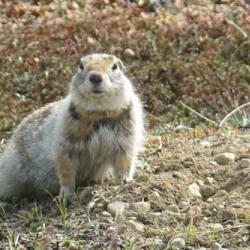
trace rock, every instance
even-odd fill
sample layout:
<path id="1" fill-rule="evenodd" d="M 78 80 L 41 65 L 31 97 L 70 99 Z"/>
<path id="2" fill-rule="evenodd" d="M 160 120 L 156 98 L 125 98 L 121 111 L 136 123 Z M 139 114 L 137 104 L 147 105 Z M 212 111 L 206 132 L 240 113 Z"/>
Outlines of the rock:
<path id="1" fill-rule="evenodd" d="M 123 211 L 130 206 L 129 205 L 129 204 L 124 202 L 116 201 L 113 202 L 108 204 L 107 209 L 107 211 L 113 215 L 113 216 L 117 216 L 119 214 L 123 214 Z"/>
<path id="2" fill-rule="evenodd" d="M 215 181 L 213 177 L 208 177 L 206 178 L 204 183 L 207 184 L 211 185 L 211 183 L 212 185 Z"/>
<path id="3" fill-rule="evenodd" d="M 182 177 L 182 175 L 176 171 L 174 172 L 173 172 L 172 176 L 174 177 L 172 178 L 181 179 Z"/>
<path id="4" fill-rule="evenodd" d="M 226 207 L 222 204 L 221 204 L 217 206 L 219 207 L 217 208 L 223 209 Z M 232 206 L 233 208 L 233 205 Z"/>
<path id="5" fill-rule="evenodd" d="M 192 217 L 198 215 L 202 213 L 202 211 L 201 207 L 197 206 L 199 205 L 195 205 L 191 207 L 190 207 L 187 213 L 188 217 Z"/>
<path id="6" fill-rule="evenodd" d="M 212 248 L 215 249 L 220 249 L 221 250 L 222 249 L 221 244 L 217 242 L 213 242 L 212 244 Z"/>
<path id="7" fill-rule="evenodd" d="M 88 38 L 87 36 L 87 43 L 91 45 L 95 45 L 96 44 L 96 40 L 93 38 L 89 36 Z"/>
<path id="8" fill-rule="evenodd" d="M 175 131 L 180 132 L 190 130 L 190 128 L 184 125 L 180 124 L 175 127 Z"/>
<path id="9" fill-rule="evenodd" d="M 250 237 L 249 239 L 249 236 L 246 235 L 242 237 L 242 239 L 245 243 L 249 241 Z"/>
<path id="10" fill-rule="evenodd" d="M 207 200 L 208 203 L 213 203 L 214 202 L 213 198 L 209 197 Z"/>
<path id="11" fill-rule="evenodd" d="M 201 180 L 198 179 L 196 180 L 198 185 L 200 186 L 204 185 L 204 182 Z"/>
<path id="12" fill-rule="evenodd" d="M 150 212 L 150 214 L 149 215 L 155 218 L 159 218 L 162 214 L 162 212 Z"/>
<path id="13" fill-rule="evenodd" d="M 210 161 L 209 163 L 213 166 L 217 167 L 218 165 L 219 164 L 215 161 Z"/>
<path id="14" fill-rule="evenodd" d="M 164 241 L 163 240 L 159 238 L 155 238 L 154 240 L 154 244 L 159 247 L 163 247 L 164 245 Z"/>
<path id="15" fill-rule="evenodd" d="M 207 218 L 211 216 L 212 214 L 212 213 L 211 209 L 205 209 L 204 208 L 203 213 L 206 217 L 203 218 Z M 208 221 L 207 219 L 206 221 Z"/>
<path id="16" fill-rule="evenodd" d="M 249 168 L 250 166 L 250 159 L 243 158 L 245 159 L 241 159 L 240 163 L 239 163 L 241 168 Z"/>
<path id="17" fill-rule="evenodd" d="M 150 193 L 148 197 L 150 201 L 157 203 L 161 202 L 161 197 L 158 192 L 154 191 L 155 192 Z"/>
<path id="18" fill-rule="evenodd" d="M 145 231 L 144 230 L 144 224 L 142 222 L 135 220 L 130 220 L 126 222 L 127 226 L 134 230 L 141 232 Z"/>
<path id="19" fill-rule="evenodd" d="M 149 202 L 133 202 L 135 203 L 131 203 L 129 207 L 129 209 L 130 209 L 135 212 L 139 214 L 146 214 L 150 211 L 150 207 L 151 207 Z"/>
<path id="20" fill-rule="evenodd" d="M 127 219 L 132 220 L 137 220 L 137 217 L 130 217 Z"/>
<path id="21" fill-rule="evenodd" d="M 123 222 L 127 219 L 125 214 L 121 213 L 118 213 L 117 215 L 116 213 L 115 220 L 118 224 L 119 223 L 125 223 Z M 125 212 L 124 210 L 123 212 Z"/>
<path id="22" fill-rule="evenodd" d="M 126 210 L 124 210 L 124 215 L 127 217 L 135 217 L 139 214 L 134 211 L 130 209 Z"/>
<path id="23" fill-rule="evenodd" d="M 107 217 L 111 217 L 112 215 L 112 214 L 106 211 L 103 211 L 102 214 L 102 216 Z"/>
<path id="24" fill-rule="evenodd" d="M 176 205 L 169 205 L 169 207 L 168 205 L 166 209 L 171 212 L 175 213 L 179 213 L 180 211 L 178 206 Z"/>
<path id="25" fill-rule="evenodd" d="M 207 185 L 203 185 L 202 187 L 201 185 L 200 191 L 203 198 L 204 199 L 206 199 L 211 196 L 215 193 L 215 188 L 213 186 Z"/>
<path id="26" fill-rule="evenodd" d="M 108 233 L 112 233 L 116 232 L 117 228 L 110 226 L 107 230 Z"/>
<path id="27" fill-rule="evenodd" d="M 220 165 L 227 165 L 234 162 L 235 161 L 235 157 L 236 157 L 234 153 L 224 153 L 217 155 L 214 160 Z"/>
<path id="28" fill-rule="evenodd" d="M 200 203 L 199 206 L 200 208 L 205 209 L 209 208 L 210 206 L 211 205 L 207 202 L 204 201 Z"/>
<path id="29" fill-rule="evenodd" d="M 224 190 L 218 190 L 214 195 L 214 197 L 222 197 L 228 194 L 228 192 Z"/>
<path id="30" fill-rule="evenodd" d="M 194 162 L 192 161 L 185 161 L 182 163 L 185 168 L 189 168 L 193 166 L 194 166 Z"/>
<path id="31" fill-rule="evenodd" d="M 242 204 L 240 203 L 234 203 L 230 205 L 234 208 L 241 208 L 242 206 Z"/>
<path id="32" fill-rule="evenodd" d="M 224 229 L 223 225 L 219 223 L 211 223 L 213 224 L 209 224 L 209 227 L 213 230 L 220 231 Z"/>
<path id="33" fill-rule="evenodd" d="M 179 206 L 182 210 L 187 208 L 189 205 L 189 203 L 185 201 L 180 201 Z"/>
<path id="34" fill-rule="evenodd" d="M 184 239 L 179 237 L 174 239 L 170 242 L 169 246 L 170 244 L 170 247 L 178 249 L 184 249 L 186 244 Z"/>
<path id="35" fill-rule="evenodd" d="M 124 55 L 130 57 L 134 57 L 135 55 L 135 53 L 132 49 L 128 48 L 124 51 Z"/>
<path id="36" fill-rule="evenodd" d="M 202 140 L 200 143 L 203 147 L 207 148 L 212 146 L 211 142 L 206 140 Z"/>
<path id="37" fill-rule="evenodd" d="M 189 190 L 191 194 L 197 197 L 201 198 L 202 197 L 200 192 L 200 188 L 199 185 L 195 184 L 197 183 L 193 183 L 189 185 Z"/>

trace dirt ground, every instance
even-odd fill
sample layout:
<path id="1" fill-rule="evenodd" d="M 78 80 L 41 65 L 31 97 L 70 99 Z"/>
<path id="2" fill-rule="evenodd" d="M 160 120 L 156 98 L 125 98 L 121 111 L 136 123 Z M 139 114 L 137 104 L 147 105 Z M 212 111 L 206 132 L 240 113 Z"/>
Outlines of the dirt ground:
<path id="1" fill-rule="evenodd" d="M 38 202 L 24 201 L 7 205 L 2 203 L 4 210 L 0 227 L 0 249 L 146 249 L 250 249 L 250 131 L 244 130 L 231 132 L 230 136 L 220 135 L 212 135 L 200 138 L 195 137 L 192 129 L 181 127 L 172 128 L 168 126 L 161 126 L 161 136 L 150 135 L 144 151 L 141 156 L 134 181 L 120 186 L 115 186 L 109 181 L 102 186 L 98 185 L 78 189 L 81 205 L 67 208 L 51 199 Z M 223 161 L 220 157 L 220 153 L 228 153 Z"/>

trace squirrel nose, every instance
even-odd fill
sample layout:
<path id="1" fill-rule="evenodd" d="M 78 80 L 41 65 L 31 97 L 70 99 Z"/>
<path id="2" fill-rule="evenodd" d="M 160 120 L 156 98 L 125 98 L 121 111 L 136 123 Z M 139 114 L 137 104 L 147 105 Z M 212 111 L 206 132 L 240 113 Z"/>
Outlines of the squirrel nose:
<path id="1" fill-rule="evenodd" d="M 96 86 L 100 85 L 100 84 L 102 81 L 103 80 L 101 75 L 94 73 L 95 74 L 91 74 L 91 76 L 89 78 L 90 82 L 94 85 Z"/>

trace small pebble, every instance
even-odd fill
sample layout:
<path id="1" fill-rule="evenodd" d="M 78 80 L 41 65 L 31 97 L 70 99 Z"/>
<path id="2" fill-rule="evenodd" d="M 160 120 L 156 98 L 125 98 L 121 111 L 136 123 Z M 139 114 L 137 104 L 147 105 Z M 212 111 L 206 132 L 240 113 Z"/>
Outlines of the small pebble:
<path id="1" fill-rule="evenodd" d="M 209 163 L 213 166 L 217 167 L 218 165 L 216 161 L 210 161 Z"/>
<path id="2" fill-rule="evenodd" d="M 215 243 L 212 243 L 212 248 L 215 249 L 221 249 L 221 244 L 217 242 L 213 242 Z"/>
<path id="3" fill-rule="evenodd" d="M 108 204 L 107 209 L 107 211 L 113 215 L 114 216 L 116 216 L 118 214 L 122 214 L 124 210 L 125 209 L 129 207 L 129 204 L 128 204 L 124 202 L 116 201 L 113 202 Z"/>
<path id="4" fill-rule="evenodd" d="M 133 217 L 137 216 L 137 213 L 129 209 L 128 210 L 124 210 L 124 215 L 127 217 Z"/>
<path id="5" fill-rule="evenodd" d="M 190 207 L 187 213 L 187 215 L 190 217 L 194 217 L 192 216 L 198 215 L 202 213 L 202 211 L 201 207 L 197 206 L 199 205 L 195 205 L 191 207 Z"/>
<path id="6" fill-rule="evenodd" d="M 135 55 L 135 53 L 132 49 L 128 48 L 124 51 L 124 55 L 131 57 L 134 57 Z"/>
<path id="7" fill-rule="evenodd" d="M 179 237 L 174 239 L 170 242 L 170 246 L 178 249 L 182 249 L 186 247 L 185 246 L 186 244 L 184 239 Z"/>
<path id="8" fill-rule="evenodd" d="M 161 197 L 158 192 L 154 191 L 155 192 L 150 193 L 148 196 L 149 201 L 153 203 L 154 205 L 159 206 L 162 204 L 162 200 Z"/>
<path id="9" fill-rule="evenodd" d="M 144 231 L 144 224 L 142 222 L 134 220 L 130 220 L 126 222 L 127 226 L 137 231 L 142 232 Z"/>
<path id="10" fill-rule="evenodd" d="M 116 228 L 111 226 L 111 228 L 110 226 L 107 230 L 108 233 L 112 233 L 116 231 L 118 229 Z"/>
<path id="11" fill-rule="evenodd" d="M 135 212 L 139 214 L 146 214 L 150 211 L 150 207 L 151 207 L 149 202 L 133 202 L 135 203 L 131 203 L 129 206 L 129 210 L 130 209 Z"/>
<path id="12" fill-rule="evenodd" d="M 214 183 L 215 180 L 213 180 L 215 179 L 211 177 L 207 177 L 205 180 L 205 184 L 210 184 L 210 185 Z"/>
<path id="13" fill-rule="evenodd" d="M 201 198 L 202 197 L 200 192 L 200 188 L 198 184 L 194 183 L 193 183 L 189 185 L 189 190 L 191 194 L 197 197 Z"/>
<path id="14" fill-rule="evenodd" d="M 213 203 L 214 202 L 213 198 L 209 197 L 207 200 L 208 203 Z"/>
<path id="15" fill-rule="evenodd" d="M 223 225 L 219 223 L 213 223 L 209 225 L 210 228 L 216 230 L 216 231 L 220 231 L 224 229 Z"/>
<path id="16" fill-rule="evenodd" d="M 189 168 L 193 166 L 194 166 L 194 162 L 192 161 L 185 161 L 184 163 L 183 161 L 183 165 L 185 168 Z"/>
<path id="17" fill-rule="evenodd" d="M 137 217 L 130 217 L 127 219 L 132 220 L 137 220 Z"/>
<path id="18" fill-rule="evenodd" d="M 164 241 L 162 239 L 156 238 L 155 240 L 154 238 L 154 243 L 156 246 L 163 247 L 164 245 Z"/>
<path id="19" fill-rule="evenodd" d="M 245 158 L 241 160 L 240 163 L 239 162 L 241 168 L 249 168 L 250 166 L 250 159 L 247 159 Z"/>
<path id="20" fill-rule="evenodd" d="M 202 140 L 200 143 L 203 147 L 207 148 L 212 146 L 211 142 L 206 140 Z"/>
<path id="21" fill-rule="evenodd" d="M 214 197 L 222 197 L 228 194 L 228 192 L 224 190 L 218 190 L 214 195 Z"/>
<path id="22" fill-rule="evenodd" d="M 242 206 L 242 204 L 238 203 L 235 203 L 231 204 L 232 207 L 237 208 L 241 208 Z"/>
<path id="23" fill-rule="evenodd" d="M 112 214 L 106 211 L 103 211 L 102 214 L 104 217 L 111 217 L 112 215 Z"/>
<path id="24" fill-rule="evenodd" d="M 236 157 L 234 153 L 230 153 L 226 152 L 228 153 L 223 153 L 216 156 L 214 160 L 220 165 L 227 165 L 234 162 Z"/>
<path id="25" fill-rule="evenodd" d="M 189 206 L 188 202 L 182 201 L 180 201 L 179 206 L 183 209 L 184 209 L 188 206 Z"/>
<path id="26" fill-rule="evenodd" d="M 115 221 L 119 223 L 124 223 L 122 222 L 126 221 L 127 218 L 126 217 L 123 213 L 118 213 L 117 215 L 116 213 L 115 220 Z"/>
<path id="27" fill-rule="evenodd" d="M 206 199 L 211 196 L 215 193 L 215 188 L 213 186 L 209 185 L 203 185 L 202 187 L 201 185 L 200 191 L 202 195 L 203 198 Z"/>
<path id="28" fill-rule="evenodd" d="M 178 206 L 173 204 L 173 205 L 166 206 L 168 207 L 166 208 L 167 210 L 172 212 L 175 213 L 179 213 L 180 211 Z"/>

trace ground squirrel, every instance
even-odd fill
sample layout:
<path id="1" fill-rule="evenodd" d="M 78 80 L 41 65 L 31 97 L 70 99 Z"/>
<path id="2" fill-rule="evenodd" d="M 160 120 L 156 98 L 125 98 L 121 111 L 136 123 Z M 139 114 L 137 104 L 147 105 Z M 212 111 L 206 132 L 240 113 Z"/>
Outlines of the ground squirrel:
<path id="1" fill-rule="evenodd" d="M 0 159 L 0 200 L 5 200 L 14 197 L 33 197 L 37 198 L 47 193 L 56 194 L 65 202 L 73 202 L 76 198 L 75 190 L 77 186 L 92 182 L 102 182 L 108 169 L 112 169 L 118 183 L 122 183 L 125 178 L 132 178 L 135 170 L 134 162 L 142 143 L 144 131 L 143 122 L 143 112 L 141 103 L 130 81 L 123 73 L 123 64 L 121 60 L 113 55 L 103 54 L 93 54 L 81 58 L 79 69 L 71 81 L 68 95 L 64 99 L 47 105 L 39 109 L 24 119 L 14 132 L 8 143 Z"/>

